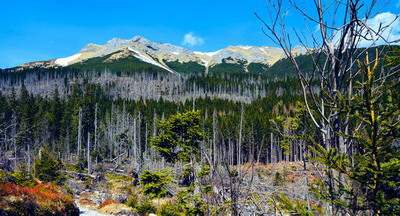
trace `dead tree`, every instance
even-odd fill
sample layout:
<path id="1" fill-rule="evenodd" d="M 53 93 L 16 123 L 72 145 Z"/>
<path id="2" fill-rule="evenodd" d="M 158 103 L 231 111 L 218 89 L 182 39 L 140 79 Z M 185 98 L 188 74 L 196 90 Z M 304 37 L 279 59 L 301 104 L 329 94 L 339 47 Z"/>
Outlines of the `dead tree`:
<path id="1" fill-rule="evenodd" d="M 98 145 L 97 147 L 98 143 L 97 137 L 98 129 L 98 103 L 96 103 L 95 108 L 95 112 L 94 129 L 94 150 L 97 151 Z M 99 154 L 96 154 L 95 162 L 97 165 L 98 160 L 98 156 L 97 155 Z"/>
<path id="2" fill-rule="evenodd" d="M 81 138 L 82 134 L 81 136 L 82 130 L 82 108 L 79 108 L 79 114 L 78 112 L 79 118 L 78 127 L 77 144 L 77 155 L 78 159 L 80 158 L 81 146 L 82 136 Z"/>
<path id="3" fill-rule="evenodd" d="M 88 131 L 87 140 L 87 151 L 86 149 L 87 157 L 87 166 L 88 174 L 92 173 L 91 172 L 91 157 L 90 152 L 91 154 L 90 147 L 91 149 L 90 144 L 90 134 Z"/>

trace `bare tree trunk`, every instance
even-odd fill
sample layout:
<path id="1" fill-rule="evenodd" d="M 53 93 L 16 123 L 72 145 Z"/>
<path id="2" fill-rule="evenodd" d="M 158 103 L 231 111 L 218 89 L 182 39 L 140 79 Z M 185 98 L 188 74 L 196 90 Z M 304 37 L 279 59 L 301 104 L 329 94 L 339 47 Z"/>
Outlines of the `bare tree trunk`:
<path id="1" fill-rule="evenodd" d="M 276 156 L 275 158 L 276 151 L 274 147 L 275 147 L 274 144 L 273 134 L 271 131 L 270 136 L 270 161 L 271 163 L 275 163 L 276 161 Z"/>
<path id="2" fill-rule="evenodd" d="M 17 159 L 17 147 L 16 140 L 17 136 L 16 127 L 16 117 L 14 113 L 12 119 L 13 123 L 11 124 L 13 124 L 12 129 L 12 138 L 13 136 L 12 142 L 14 150 L 14 169 L 18 168 L 17 167 L 18 162 Z"/>
<path id="3" fill-rule="evenodd" d="M 212 149 L 213 157 L 213 165 L 215 168 L 217 161 L 217 143 L 216 145 L 217 141 L 217 119 L 216 121 L 217 115 L 216 111 L 214 108 L 213 115 L 213 145 Z"/>
<path id="4" fill-rule="evenodd" d="M 258 150 L 257 160 L 257 164 L 260 163 L 260 159 L 263 149 L 265 141 L 265 134 L 262 138 L 259 149 Z"/>
<path id="5" fill-rule="evenodd" d="M 88 174 L 92 173 L 91 172 L 91 157 L 90 152 L 91 154 L 90 147 L 90 132 L 88 132 L 87 139 L 87 152 L 86 150 L 87 156 L 87 166 Z"/>
<path id="6" fill-rule="evenodd" d="M 98 119 L 98 103 L 96 103 L 95 108 L 95 115 L 94 128 L 95 126 L 94 131 L 94 150 L 97 151 L 98 145 L 97 147 L 98 142 L 97 137 Z M 96 163 L 97 165 L 98 159 L 98 154 L 96 154 L 95 164 Z"/>
<path id="7" fill-rule="evenodd" d="M 31 174 L 31 154 L 30 143 L 28 143 L 27 148 L 28 163 L 28 173 Z"/>
<path id="8" fill-rule="evenodd" d="M 138 114 L 138 123 L 137 127 L 138 133 L 137 138 L 138 136 L 138 155 L 139 153 L 138 157 L 139 167 L 141 166 L 142 160 L 142 146 L 141 139 L 142 141 L 141 136 L 141 124 L 142 118 L 141 120 L 142 116 L 140 112 Z"/>
<path id="9" fill-rule="evenodd" d="M 78 113 L 79 117 L 78 129 L 77 146 L 77 155 L 79 161 L 81 149 L 81 141 L 82 125 L 82 108 L 79 108 L 79 115 Z"/>
<path id="10" fill-rule="evenodd" d="M 157 114 L 154 110 L 153 119 L 153 136 L 154 138 L 157 134 Z"/>
<path id="11" fill-rule="evenodd" d="M 242 137 L 243 125 L 244 111 L 244 107 L 242 103 L 241 106 L 241 110 L 240 121 L 239 130 L 238 147 L 238 159 L 237 164 L 240 166 L 242 162 L 242 157 L 241 153 L 242 149 L 241 143 L 242 145 Z"/>
<path id="12" fill-rule="evenodd" d="M 138 157 L 137 146 L 137 124 L 136 117 L 134 117 L 133 124 L 133 159 L 134 157 L 133 161 L 133 165 L 136 170 L 137 161 Z"/>

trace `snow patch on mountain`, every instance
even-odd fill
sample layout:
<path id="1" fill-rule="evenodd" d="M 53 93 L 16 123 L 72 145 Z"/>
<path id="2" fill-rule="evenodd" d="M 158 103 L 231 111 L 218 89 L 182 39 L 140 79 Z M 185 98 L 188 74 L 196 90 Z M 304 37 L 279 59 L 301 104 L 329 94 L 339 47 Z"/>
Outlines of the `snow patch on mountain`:
<path id="1" fill-rule="evenodd" d="M 56 59 L 55 61 L 55 65 L 56 64 L 60 66 L 64 66 L 63 67 L 67 66 L 72 62 L 79 58 L 81 55 L 81 53 L 79 53 L 68 57 Z"/>
<path id="2" fill-rule="evenodd" d="M 166 66 L 156 61 L 151 57 L 140 52 L 136 50 L 131 47 L 128 47 L 129 50 L 133 52 L 135 57 L 143 61 L 154 65 L 162 68 L 172 73 L 177 73 Z"/>

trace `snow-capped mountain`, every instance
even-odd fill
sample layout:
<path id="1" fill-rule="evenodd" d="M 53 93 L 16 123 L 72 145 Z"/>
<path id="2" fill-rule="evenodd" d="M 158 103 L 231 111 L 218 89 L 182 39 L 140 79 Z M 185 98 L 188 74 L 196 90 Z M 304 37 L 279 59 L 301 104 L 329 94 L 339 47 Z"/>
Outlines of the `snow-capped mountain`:
<path id="1" fill-rule="evenodd" d="M 243 64 L 258 63 L 269 65 L 273 64 L 285 56 L 281 49 L 272 47 L 242 46 L 231 46 L 212 52 L 202 52 L 194 51 L 167 43 L 162 43 L 154 42 L 140 36 L 136 36 L 131 39 L 124 39 L 114 38 L 102 45 L 90 43 L 83 48 L 77 53 L 67 57 L 45 61 L 29 63 L 20 66 L 23 68 L 30 67 L 64 67 L 85 61 L 92 58 L 101 57 L 115 53 L 112 59 L 116 59 L 124 57 L 129 53 L 133 56 L 147 63 L 155 65 L 173 73 L 175 71 L 167 66 L 167 62 L 173 62 L 185 63 L 192 62 L 197 63 L 206 67 L 211 67 L 220 63 L 227 62 L 223 60 L 229 59 L 229 63 L 239 63 Z"/>

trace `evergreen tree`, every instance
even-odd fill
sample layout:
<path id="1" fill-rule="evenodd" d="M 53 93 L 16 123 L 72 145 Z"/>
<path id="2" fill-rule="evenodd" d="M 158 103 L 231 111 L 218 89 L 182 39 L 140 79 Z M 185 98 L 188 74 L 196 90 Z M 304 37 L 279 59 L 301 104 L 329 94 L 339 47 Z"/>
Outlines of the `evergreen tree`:
<path id="1" fill-rule="evenodd" d="M 60 160 L 56 159 L 50 151 L 46 148 L 40 148 L 38 158 L 36 159 L 34 164 L 35 176 L 36 177 L 42 181 L 51 182 L 61 183 L 62 182 L 64 177 L 62 173 L 62 170 L 63 166 Z"/>
<path id="2" fill-rule="evenodd" d="M 160 129 L 160 134 L 151 140 L 152 145 L 166 160 L 168 162 L 172 163 L 178 161 L 178 160 L 186 162 L 193 161 L 198 156 L 200 148 L 200 144 L 204 137 L 204 133 L 201 128 L 200 121 L 200 111 L 187 111 L 189 112 L 179 113 L 175 114 L 164 120 L 160 121 L 158 125 Z"/>

